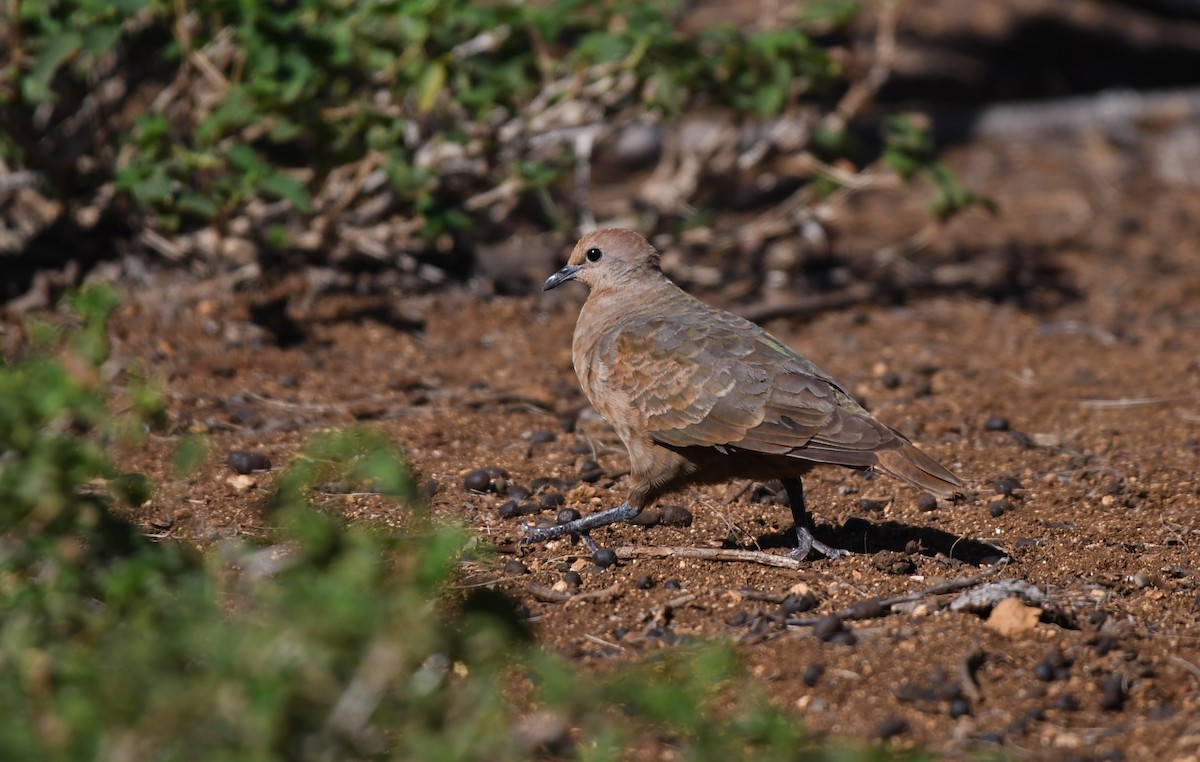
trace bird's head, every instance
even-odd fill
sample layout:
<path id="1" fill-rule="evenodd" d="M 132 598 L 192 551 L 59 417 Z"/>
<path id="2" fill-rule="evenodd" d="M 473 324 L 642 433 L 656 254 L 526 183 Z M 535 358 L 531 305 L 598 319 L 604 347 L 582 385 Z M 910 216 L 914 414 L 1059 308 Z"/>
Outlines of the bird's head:
<path id="1" fill-rule="evenodd" d="M 549 290 L 571 280 L 578 280 L 593 289 L 616 288 L 651 274 L 661 274 L 659 252 L 640 234 L 626 229 L 611 228 L 597 230 L 586 234 L 578 242 L 572 252 L 567 265 L 552 275 L 545 281 L 543 290 Z"/>

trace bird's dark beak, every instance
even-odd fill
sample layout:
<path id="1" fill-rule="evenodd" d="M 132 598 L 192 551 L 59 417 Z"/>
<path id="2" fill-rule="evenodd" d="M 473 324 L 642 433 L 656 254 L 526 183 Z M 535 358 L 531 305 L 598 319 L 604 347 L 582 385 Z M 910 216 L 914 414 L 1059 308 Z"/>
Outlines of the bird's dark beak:
<path id="1" fill-rule="evenodd" d="M 574 279 L 582 268 L 580 265 L 566 265 L 547 279 L 544 284 L 543 291 L 548 291 L 566 282 Z"/>

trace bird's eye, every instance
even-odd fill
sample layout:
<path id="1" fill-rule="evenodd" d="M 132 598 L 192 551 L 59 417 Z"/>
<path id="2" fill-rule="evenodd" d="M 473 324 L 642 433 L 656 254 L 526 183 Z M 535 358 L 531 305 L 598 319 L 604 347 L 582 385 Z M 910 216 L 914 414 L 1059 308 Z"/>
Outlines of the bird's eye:
<path id="1" fill-rule="evenodd" d="M 587 260 L 594 263 L 602 259 L 603 253 L 600 248 L 592 247 L 587 250 L 585 255 Z"/>

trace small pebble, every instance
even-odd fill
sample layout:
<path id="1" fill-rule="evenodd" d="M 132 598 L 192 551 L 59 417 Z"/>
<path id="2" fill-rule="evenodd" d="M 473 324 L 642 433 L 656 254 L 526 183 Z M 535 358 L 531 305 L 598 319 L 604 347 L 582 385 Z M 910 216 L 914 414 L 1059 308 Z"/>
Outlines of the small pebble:
<path id="1" fill-rule="evenodd" d="M 857 644 L 857 637 L 852 631 L 846 630 L 842 630 L 832 634 L 827 641 L 832 644 L 851 647 Z"/>
<path id="2" fill-rule="evenodd" d="M 664 584 L 664 588 L 671 590 L 677 590 L 681 589 L 681 585 L 678 581 L 674 579 L 669 579 Z"/>
<path id="3" fill-rule="evenodd" d="M 1080 702 L 1073 694 L 1065 694 L 1054 700 L 1052 708 L 1063 711 L 1077 711 L 1080 707 Z"/>
<path id="4" fill-rule="evenodd" d="M 1016 490 L 1020 489 L 1020 482 L 1015 478 L 1009 477 L 1005 477 L 994 481 L 994 489 L 997 494 L 1011 496 Z"/>
<path id="5" fill-rule="evenodd" d="M 900 575 L 910 575 L 916 571 L 916 565 L 911 558 L 897 552 L 884 550 L 878 552 L 872 556 L 872 567 L 889 574 Z"/>
<path id="6" fill-rule="evenodd" d="M 1068 669 L 1069 665 L 1060 650 L 1055 649 L 1046 655 L 1034 668 L 1035 677 L 1044 682 L 1066 679 L 1069 675 Z"/>
<path id="7" fill-rule="evenodd" d="M 984 426 L 986 431 L 1001 432 L 1008 431 L 1010 427 L 1009 420 L 1001 416 L 992 416 L 986 419 Z"/>
<path id="8" fill-rule="evenodd" d="M 1009 723 L 1005 731 L 1009 736 L 1022 736 L 1026 734 L 1029 729 L 1027 720 L 1023 719 L 1016 719 Z"/>
<path id="9" fill-rule="evenodd" d="M 924 493 L 917 498 L 917 508 L 922 511 L 927 512 L 936 510 L 938 506 L 937 499 L 935 496 L 929 493 Z"/>
<path id="10" fill-rule="evenodd" d="M 866 498 L 859 499 L 859 509 L 865 511 L 875 513 L 881 512 L 884 510 L 884 506 L 879 502 Z"/>
<path id="11" fill-rule="evenodd" d="M 673 645 L 677 644 L 680 639 L 674 632 L 672 628 L 663 626 L 664 627 L 656 627 L 652 628 L 646 632 L 646 638 L 659 639 L 668 644 Z"/>
<path id="12" fill-rule="evenodd" d="M 615 552 L 610 549 L 604 548 L 600 548 L 593 553 L 592 560 L 599 568 L 606 568 L 610 567 L 616 563 L 617 559 Z"/>
<path id="13" fill-rule="evenodd" d="M 814 687 L 823 675 L 825 670 L 823 666 L 819 664 L 813 664 L 806 667 L 802 676 L 803 683 L 809 687 Z"/>
<path id="14" fill-rule="evenodd" d="M 485 492 L 492 489 L 492 476 L 484 469 L 476 469 L 467 474 L 464 478 L 463 483 L 465 489 L 474 492 Z"/>
<path id="15" fill-rule="evenodd" d="M 1089 626 L 1094 629 L 1098 629 L 1107 621 L 1108 617 L 1107 612 L 1100 610 L 1093 610 L 1087 614 L 1087 622 Z"/>
<path id="16" fill-rule="evenodd" d="M 581 575 L 577 572 L 569 569 L 564 576 L 564 580 L 568 586 L 573 589 L 581 587 L 582 582 Z"/>
<path id="17" fill-rule="evenodd" d="M 578 455 L 587 455 L 593 453 L 593 447 L 587 442 L 581 441 L 572 444 L 568 449 L 571 454 Z"/>
<path id="18" fill-rule="evenodd" d="M 856 602 L 850 606 L 849 611 L 853 619 L 863 619 L 878 618 L 886 615 L 890 610 L 877 599 L 869 599 Z"/>
<path id="19" fill-rule="evenodd" d="M 519 501 L 529 498 L 532 494 L 531 490 L 526 487 L 519 485 L 510 485 L 507 495 L 509 497 Z"/>
<path id="20" fill-rule="evenodd" d="M 963 698 L 957 698 L 951 702 L 949 710 L 950 716 L 956 718 L 970 714 L 971 709 L 968 701 Z"/>
<path id="21" fill-rule="evenodd" d="M 1130 577 L 1130 580 L 1135 587 L 1140 588 L 1145 588 L 1150 586 L 1152 581 L 1149 575 L 1144 572 L 1138 572 Z"/>
<path id="22" fill-rule="evenodd" d="M 540 503 L 543 508 L 550 509 L 558 508 L 564 505 L 565 499 L 561 493 L 555 492 L 549 492 L 541 496 Z"/>
<path id="23" fill-rule="evenodd" d="M 999 500 L 988 505 L 988 511 L 990 515 L 995 518 L 999 518 L 1006 512 L 1012 508 L 1012 504 L 1004 500 Z"/>
<path id="24" fill-rule="evenodd" d="M 687 509 L 682 506 L 676 505 L 668 505 L 662 507 L 660 511 L 660 522 L 664 525 L 668 526 L 687 527 L 691 526 L 693 519 L 693 514 Z"/>
<path id="25" fill-rule="evenodd" d="M 429 479 L 423 484 L 421 492 L 422 498 L 425 502 L 429 502 L 436 494 L 440 487 L 439 482 L 434 479 Z"/>
<path id="26" fill-rule="evenodd" d="M 790 616 L 799 613 L 810 611 L 816 608 L 818 604 L 815 594 L 810 591 L 800 594 L 790 594 L 780 604 L 783 612 L 786 616 Z"/>
<path id="27" fill-rule="evenodd" d="M 528 567 L 520 561 L 514 560 L 510 560 L 504 564 L 504 573 L 512 575 L 522 575 L 530 573 Z"/>
<path id="28" fill-rule="evenodd" d="M 509 500 L 499 507 L 499 515 L 501 518 L 508 519 L 514 518 L 522 514 L 521 508 L 516 500 Z"/>
<path id="29" fill-rule="evenodd" d="M 653 588 L 653 579 L 649 576 L 641 576 L 635 583 L 635 588 L 643 590 L 647 590 Z"/>
<path id="30" fill-rule="evenodd" d="M 657 526 L 661 518 L 661 513 L 658 508 L 654 507 L 643 509 L 639 514 L 628 520 L 628 523 L 638 526 L 646 527 Z"/>
<path id="31" fill-rule="evenodd" d="M 1104 656 L 1119 647 L 1119 643 L 1114 636 L 1105 634 L 1098 637 L 1094 645 L 1094 648 L 1098 656 Z"/>
<path id="32" fill-rule="evenodd" d="M 881 381 L 884 387 L 888 389 L 896 389 L 901 385 L 902 381 L 900 374 L 894 371 L 887 371 L 882 377 Z"/>
<path id="33" fill-rule="evenodd" d="M 813 634 L 821 640 L 828 641 L 836 633 L 842 631 L 843 627 L 842 619 L 835 615 L 830 615 L 820 619 L 813 627 Z"/>
<path id="34" fill-rule="evenodd" d="M 557 513 L 556 520 L 557 524 L 562 525 L 581 518 L 581 514 L 578 510 L 571 508 L 564 508 Z"/>
<path id="35" fill-rule="evenodd" d="M 556 489 L 561 488 L 562 482 L 556 478 L 550 477 L 540 477 L 532 481 L 530 488 L 534 494 L 536 494 L 548 488 L 552 488 Z"/>
<path id="36" fill-rule="evenodd" d="M 228 453 L 226 463 L 236 473 L 244 475 L 252 472 L 269 470 L 271 466 L 270 461 L 266 456 L 259 452 L 240 450 L 235 450 Z"/>
<path id="37" fill-rule="evenodd" d="M 908 729 L 908 723 L 902 718 L 893 716 L 887 718 L 880 723 L 877 728 L 877 736 L 883 739 L 890 739 L 906 733 Z"/>
<path id="38" fill-rule="evenodd" d="M 542 444 L 552 442 L 556 440 L 557 436 L 553 431 L 540 430 L 532 433 L 530 440 L 532 444 Z"/>
<path id="39" fill-rule="evenodd" d="M 1118 674 L 1111 674 L 1101 684 L 1101 692 L 1100 709 L 1107 711 L 1118 711 L 1122 709 L 1127 698 L 1122 677 Z"/>

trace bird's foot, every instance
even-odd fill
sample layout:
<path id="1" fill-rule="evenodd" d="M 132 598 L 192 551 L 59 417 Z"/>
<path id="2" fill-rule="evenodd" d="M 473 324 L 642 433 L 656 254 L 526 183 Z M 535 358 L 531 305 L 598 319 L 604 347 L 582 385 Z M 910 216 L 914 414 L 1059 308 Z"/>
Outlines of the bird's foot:
<path id="1" fill-rule="evenodd" d="M 594 529 L 614 523 L 628 520 L 636 516 L 641 511 L 627 503 L 620 506 L 586 516 L 551 527 L 535 527 L 528 525 L 522 525 L 522 529 L 526 534 L 522 542 L 543 542 L 571 534 L 579 536 L 593 553 L 600 548 L 591 538 L 589 533 Z"/>
<path id="2" fill-rule="evenodd" d="M 788 552 L 787 556 L 800 560 L 806 560 L 813 550 L 831 559 L 836 559 L 851 555 L 851 551 L 830 546 L 816 539 L 808 529 L 798 527 L 796 531 L 798 546 L 793 550 Z"/>

